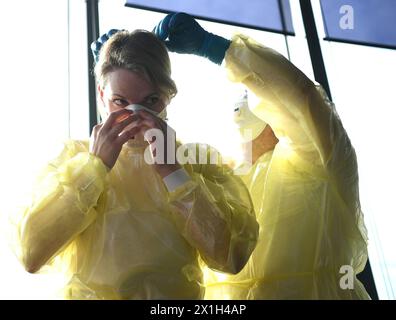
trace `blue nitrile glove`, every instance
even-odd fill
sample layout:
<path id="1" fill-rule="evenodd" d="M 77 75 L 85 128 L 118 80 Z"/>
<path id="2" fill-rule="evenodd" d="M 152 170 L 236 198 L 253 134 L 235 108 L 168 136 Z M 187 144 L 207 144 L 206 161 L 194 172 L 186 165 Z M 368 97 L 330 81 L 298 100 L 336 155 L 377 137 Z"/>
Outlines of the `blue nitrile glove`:
<path id="1" fill-rule="evenodd" d="M 172 13 L 167 15 L 164 19 L 160 21 L 153 31 L 159 39 L 163 40 L 168 49 L 173 52 L 182 53 L 193 54 L 208 58 L 208 59 L 217 64 L 221 64 L 224 58 L 226 50 L 229 48 L 231 42 L 226 39 L 208 32 L 203 29 L 193 17 L 185 13 Z"/>
<path id="2" fill-rule="evenodd" d="M 113 35 L 119 31 L 121 31 L 117 29 L 111 29 L 106 33 L 102 35 L 95 41 L 91 43 L 91 50 L 96 64 L 98 62 L 100 50 L 105 42 Z"/>

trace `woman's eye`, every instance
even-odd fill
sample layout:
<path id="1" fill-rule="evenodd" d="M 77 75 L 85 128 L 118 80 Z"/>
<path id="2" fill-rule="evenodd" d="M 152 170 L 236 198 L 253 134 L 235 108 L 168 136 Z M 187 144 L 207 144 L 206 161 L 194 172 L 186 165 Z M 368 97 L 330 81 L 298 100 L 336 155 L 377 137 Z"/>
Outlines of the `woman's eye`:
<path id="1" fill-rule="evenodd" d="M 113 99 L 113 103 L 117 105 L 118 106 L 124 106 L 126 103 L 126 101 L 122 99 Z"/>
<path id="2" fill-rule="evenodd" d="M 159 97 L 155 96 L 151 96 L 153 97 L 150 97 L 146 99 L 146 103 L 151 106 L 156 104 L 159 100 Z"/>

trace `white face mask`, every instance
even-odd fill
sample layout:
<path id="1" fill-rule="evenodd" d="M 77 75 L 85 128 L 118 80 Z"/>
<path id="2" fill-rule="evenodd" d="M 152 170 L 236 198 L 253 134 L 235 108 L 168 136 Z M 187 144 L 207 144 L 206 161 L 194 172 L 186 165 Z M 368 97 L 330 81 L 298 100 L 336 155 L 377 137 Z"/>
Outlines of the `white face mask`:
<path id="1" fill-rule="evenodd" d="M 135 112 L 141 110 L 143 110 L 163 120 L 166 120 L 167 113 L 166 111 L 166 107 L 160 112 L 159 113 L 147 108 L 147 107 L 144 106 L 139 104 L 132 104 L 125 107 L 126 110 L 130 110 Z"/>
<path id="2" fill-rule="evenodd" d="M 159 113 L 147 108 L 147 107 L 137 104 L 131 104 L 124 108 L 128 110 L 135 112 L 141 110 L 143 110 L 163 120 L 166 120 L 167 113 L 166 111 L 166 107 L 160 112 Z M 147 145 L 147 143 L 144 139 L 143 135 L 139 133 L 132 139 L 128 141 L 128 145 L 132 147 L 134 146 L 137 147 L 143 146 Z M 123 131 L 125 131 L 129 130 L 134 127 L 135 123 L 131 123 L 131 124 L 126 127 L 125 127 Z"/>

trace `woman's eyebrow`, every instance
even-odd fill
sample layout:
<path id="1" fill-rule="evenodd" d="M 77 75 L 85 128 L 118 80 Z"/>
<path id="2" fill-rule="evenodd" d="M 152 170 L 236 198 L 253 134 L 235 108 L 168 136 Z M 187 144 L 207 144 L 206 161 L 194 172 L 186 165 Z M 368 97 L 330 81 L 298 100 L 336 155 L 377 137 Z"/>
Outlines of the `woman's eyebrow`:
<path id="1" fill-rule="evenodd" d="M 123 96 L 119 94 L 115 93 L 113 93 L 112 96 L 116 96 L 126 100 L 126 97 Z"/>
<path id="2" fill-rule="evenodd" d="M 146 95 L 144 99 L 146 99 L 154 95 L 160 95 L 156 92 L 154 92 L 150 93 L 151 94 Z"/>
<path id="3" fill-rule="evenodd" d="M 143 101 L 147 99 L 148 98 L 149 98 L 154 95 L 160 95 L 156 92 L 152 92 L 148 94 L 141 100 Z M 127 98 L 122 95 L 117 93 L 113 93 L 112 96 L 116 96 L 122 99 L 127 100 Z"/>

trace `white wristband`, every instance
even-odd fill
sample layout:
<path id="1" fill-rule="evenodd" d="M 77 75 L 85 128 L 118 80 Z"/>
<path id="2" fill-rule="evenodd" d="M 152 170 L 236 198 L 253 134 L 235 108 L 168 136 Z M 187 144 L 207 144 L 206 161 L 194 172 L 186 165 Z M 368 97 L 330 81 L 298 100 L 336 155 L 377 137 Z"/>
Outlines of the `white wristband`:
<path id="1" fill-rule="evenodd" d="M 180 186 L 192 179 L 190 177 L 184 168 L 180 168 L 162 179 L 167 188 L 169 192 L 171 192 L 178 188 Z"/>

